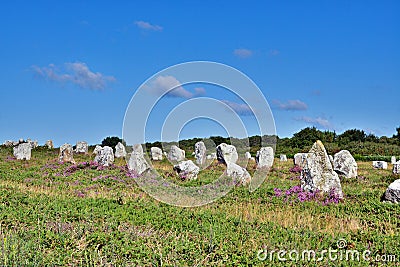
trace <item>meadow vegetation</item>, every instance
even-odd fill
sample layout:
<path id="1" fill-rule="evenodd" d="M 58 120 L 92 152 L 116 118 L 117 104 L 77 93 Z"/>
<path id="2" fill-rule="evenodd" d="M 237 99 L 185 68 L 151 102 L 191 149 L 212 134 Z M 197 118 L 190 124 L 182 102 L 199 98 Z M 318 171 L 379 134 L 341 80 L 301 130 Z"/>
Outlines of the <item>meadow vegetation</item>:
<path id="1" fill-rule="evenodd" d="M 317 266 L 333 265 L 327 258 L 320 262 L 281 262 L 274 258 L 274 262 L 258 260 L 257 253 L 260 249 L 277 250 L 319 250 L 337 247 L 337 240 L 341 238 L 347 240 L 347 249 L 370 250 L 372 259 L 375 255 L 394 254 L 400 260 L 400 206 L 381 202 L 381 196 L 392 181 L 399 178 L 391 174 L 391 170 L 374 170 L 370 162 L 359 162 L 359 177 L 354 179 L 341 179 L 345 198 L 339 202 L 334 201 L 326 202 L 310 198 L 301 200 L 293 188 L 299 185 L 298 172 L 294 170 L 292 161 L 282 162 L 276 160 L 272 170 L 262 186 L 251 194 L 246 187 L 236 187 L 226 196 L 208 205 L 192 208 L 175 207 L 158 202 L 144 192 L 136 185 L 134 175 L 128 172 L 125 161 L 119 158 L 111 167 L 101 167 L 93 163 L 92 151 L 87 155 L 74 155 L 77 164 L 61 163 L 57 162 L 58 150 L 41 147 L 32 150 L 32 160 L 20 161 L 12 157 L 12 148 L 0 147 L 0 266 L 233 266 L 288 266 L 292 265 Z M 201 185 L 210 182 L 222 173 L 225 167 L 215 162 L 199 174 L 198 180 L 189 182 L 180 180 L 167 160 L 153 163 L 160 174 L 178 184 L 189 186 Z M 346 266 L 364 266 L 370 263 L 353 261 L 349 262 L 341 261 L 334 264 Z M 250 161 L 248 168 L 251 173 L 255 170 L 255 163 Z M 387 266 L 397 264 L 387 262 Z"/>

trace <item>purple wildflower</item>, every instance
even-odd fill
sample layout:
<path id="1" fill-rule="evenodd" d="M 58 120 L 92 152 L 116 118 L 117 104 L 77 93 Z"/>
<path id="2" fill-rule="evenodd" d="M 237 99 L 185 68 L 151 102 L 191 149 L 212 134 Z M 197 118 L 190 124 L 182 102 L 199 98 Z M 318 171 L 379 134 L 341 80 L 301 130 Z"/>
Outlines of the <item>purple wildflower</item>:
<path id="1" fill-rule="evenodd" d="M 303 170 L 302 169 L 300 166 L 296 165 L 288 170 L 293 173 L 299 173 Z"/>
<path id="2" fill-rule="evenodd" d="M 85 197 L 85 194 L 81 191 L 75 191 L 77 197 L 81 197 L 81 198 Z"/>

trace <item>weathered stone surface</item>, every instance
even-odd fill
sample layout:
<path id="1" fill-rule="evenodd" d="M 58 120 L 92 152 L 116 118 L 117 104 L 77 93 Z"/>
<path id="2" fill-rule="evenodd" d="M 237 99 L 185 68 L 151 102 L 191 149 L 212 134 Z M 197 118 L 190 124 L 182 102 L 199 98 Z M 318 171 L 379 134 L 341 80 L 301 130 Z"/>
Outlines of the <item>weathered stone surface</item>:
<path id="1" fill-rule="evenodd" d="M 334 165 L 334 159 L 332 155 L 328 155 L 330 161 L 332 165 L 333 167 Z"/>
<path id="2" fill-rule="evenodd" d="M 144 156 L 143 147 L 139 144 L 135 144 L 128 163 L 128 169 L 132 171 L 134 171 L 139 175 L 140 175 L 150 168 L 149 164 L 146 160 Z"/>
<path id="3" fill-rule="evenodd" d="M 305 164 L 308 153 L 296 153 L 294 156 L 294 164 L 301 167 Z"/>
<path id="4" fill-rule="evenodd" d="M 268 168 L 272 167 L 274 160 L 274 152 L 272 147 L 262 147 L 258 152 L 257 150 L 256 156 L 257 168 Z"/>
<path id="5" fill-rule="evenodd" d="M 252 156 L 251 156 L 250 152 L 246 151 L 248 152 L 245 152 L 245 159 L 249 160 Z"/>
<path id="6" fill-rule="evenodd" d="M 391 164 L 395 164 L 396 162 L 396 158 L 397 157 L 393 156 L 391 158 Z"/>
<path id="7" fill-rule="evenodd" d="M 75 164 L 75 161 L 73 157 L 73 149 L 72 145 L 68 144 L 65 144 L 60 147 L 59 156 L 59 161 L 68 162 Z"/>
<path id="8" fill-rule="evenodd" d="M 127 153 L 126 152 L 125 146 L 120 142 L 119 141 L 115 147 L 115 157 L 117 158 L 121 158 L 126 157 Z"/>
<path id="9" fill-rule="evenodd" d="M 383 200 L 392 202 L 397 204 L 400 203 L 400 179 L 398 179 L 391 183 L 384 194 L 383 199 Z"/>
<path id="10" fill-rule="evenodd" d="M 174 170 L 178 173 L 179 177 L 184 180 L 196 180 L 197 178 L 197 176 L 200 170 L 200 168 L 194 164 L 191 160 L 185 160 L 187 161 L 182 161 L 178 163 L 178 164 L 174 166 Z"/>
<path id="11" fill-rule="evenodd" d="M 181 149 L 175 145 L 172 145 L 170 150 L 168 154 L 168 158 L 170 161 L 179 162 L 184 160 L 185 158 L 185 151 Z"/>
<path id="12" fill-rule="evenodd" d="M 233 178 L 235 182 L 235 183 L 244 185 L 249 183 L 251 179 L 251 177 L 247 170 L 244 168 L 232 162 L 228 162 L 227 164 L 227 168 L 225 172 L 226 175 Z"/>
<path id="13" fill-rule="evenodd" d="M 321 141 L 318 140 L 313 146 L 306 157 L 305 162 L 302 167 L 303 169 L 300 176 L 301 178 L 301 186 L 304 190 L 313 191 L 318 190 L 324 192 L 329 192 L 334 191 L 341 199 L 343 196 L 340 180 L 338 174 L 334 171 L 327 154 L 324 146 Z"/>
<path id="14" fill-rule="evenodd" d="M 281 154 L 280 157 L 280 161 L 282 162 L 286 162 L 287 160 L 287 156 L 285 154 Z"/>
<path id="15" fill-rule="evenodd" d="M 373 163 L 372 164 L 374 168 L 379 169 L 387 169 L 388 167 L 387 162 L 383 161 L 373 161 Z"/>
<path id="16" fill-rule="evenodd" d="M 212 160 L 217 159 L 217 156 L 215 152 L 211 153 L 209 156 L 208 154 L 206 158 L 209 160 Z"/>
<path id="17" fill-rule="evenodd" d="M 113 150 L 112 148 L 108 146 L 105 146 L 98 150 L 95 158 L 94 161 L 98 163 L 99 165 L 104 166 L 110 166 L 114 161 L 114 155 Z"/>
<path id="18" fill-rule="evenodd" d="M 33 141 L 31 139 L 27 139 L 27 143 L 31 146 L 31 149 L 33 149 L 37 147 L 38 147 L 38 141 L 37 140 Z"/>
<path id="19" fill-rule="evenodd" d="M 163 152 L 161 148 L 157 147 L 151 147 L 151 156 L 152 160 L 157 161 L 161 161 L 163 158 Z"/>
<path id="20" fill-rule="evenodd" d="M 53 141 L 51 140 L 47 140 L 45 144 L 45 147 L 46 145 L 48 149 L 53 149 L 54 148 Z"/>
<path id="21" fill-rule="evenodd" d="M 228 162 L 235 163 L 236 163 L 238 159 L 238 155 L 235 146 L 226 144 L 227 143 L 222 143 L 216 147 L 216 152 L 217 160 L 222 163 L 227 164 Z"/>
<path id="22" fill-rule="evenodd" d="M 13 153 L 14 157 L 20 160 L 24 159 L 29 160 L 31 159 L 31 148 L 32 150 L 30 143 L 23 143 L 13 148 Z"/>
<path id="23" fill-rule="evenodd" d="M 96 145 L 95 150 L 94 148 L 93 154 L 97 155 L 98 153 L 102 148 L 100 145 Z"/>
<path id="24" fill-rule="evenodd" d="M 393 164 L 393 171 L 392 169 L 393 174 L 400 174 L 400 159 L 399 161 Z"/>
<path id="25" fill-rule="evenodd" d="M 6 140 L 2 145 L 8 147 L 10 147 L 14 146 L 14 141 L 10 140 Z"/>
<path id="26" fill-rule="evenodd" d="M 203 141 L 200 141 L 195 144 L 195 151 L 194 151 L 196 159 L 196 163 L 199 165 L 204 165 L 206 162 L 206 147 Z"/>
<path id="27" fill-rule="evenodd" d="M 334 169 L 339 175 L 343 175 L 347 178 L 355 178 L 357 177 L 357 173 L 358 167 L 356 161 L 348 150 L 341 150 L 341 151 L 335 154 L 334 157 L 333 165 Z"/>
<path id="28" fill-rule="evenodd" d="M 85 141 L 78 141 L 76 144 L 75 153 L 82 154 L 87 154 L 88 152 L 88 143 Z"/>

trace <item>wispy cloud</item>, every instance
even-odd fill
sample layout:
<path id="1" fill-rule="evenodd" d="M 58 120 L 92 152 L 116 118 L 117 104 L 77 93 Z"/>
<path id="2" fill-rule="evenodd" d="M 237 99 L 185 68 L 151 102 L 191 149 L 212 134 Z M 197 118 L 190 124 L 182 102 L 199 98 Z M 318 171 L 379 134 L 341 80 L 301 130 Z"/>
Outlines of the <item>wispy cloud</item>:
<path id="1" fill-rule="evenodd" d="M 251 57 L 253 55 L 253 51 L 248 49 L 242 48 L 238 49 L 235 49 L 233 52 L 234 55 L 238 57 L 243 59 Z"/>
<path id="2" fill-rule="evenodd" d="M 185 98 L 191 98 L 197 96 L 204 95 L 207 91 L 203 88 L 195 88 L 193 93 L 185 89 L 177 79 L 173 76 L 162 76 L 162 75 L 157 77 L 151 82 L 149 86 L 146 87 L 147 90 L 158 95 L 161 95 L 167 92 L 166 96 L 172 97 Z"/>
<path id="3" fill-rule="evenodd" d="M 294 111 L 296 111 L 307 110 L 308 108 L 307 104 L 299 100 L 289 100 L 286 102 L 282 102 L 278 100 L 274 100 L 273 102 L 273 106 L 281 110 Z"/>
<path id="4" fill-rule="evenodd" d="M 164 28 L 158 25 L 155 25 L 148 22 L 142 21 L 135 21 L 134 24 L 141 29 L 155 31 L 162 31 L 163 29 Z"/>
<path id="5" fill-rule="evenodd" d="M 273 50 L 270 50 L 269 54 L 272 56 L 276 56 L 280 54 L 280 51 L 276 49 L 271 49 Z"/>
<path id="6" fill-rule="evenodd" d="M 320 128 L 329 129 L 333 129 L 333 125 L 326 119 L 319 117 L 315 118 L 304 116 L 300 117 L 295 118 L 295 120 L 300 121 L 302 121 L 311 124 Z"/>
<path id="7" fill-rule="evenodd" d="M 226 100 L 222 100 L 221 102 L 222 102 L 229 106 L 234 111 L 238 114 L 244 116 L 249 116 L 253 115 L 253 111 L 252 111 L 251 107 L 246 104 L 242 103 L 238 103 Z"/>
<path id="8" fill-rule="evenodd" d="M 194 89 L 196 97 L 197 96 L 204 96 L 206 94 L 206 90 L 202 87 L 199 87 Z"/>
<path id="9" fill-rule="evenodd" d="M 77 62 L 73 63 L 66 63 L 60 68 L 53 64 L 50 64 L 46 67 L 32 66 L 32 69 L 36 76 L 47 80 L 52 81 L 63 83 L 71 83 L 87 89 L 98 90 L 104 89 L 109 82 L 114 82 L 117 80 L 112 76 L 106 76 L 101 73 L 97 72 L 92 72 L 86 64 L 81 62 Z"/>

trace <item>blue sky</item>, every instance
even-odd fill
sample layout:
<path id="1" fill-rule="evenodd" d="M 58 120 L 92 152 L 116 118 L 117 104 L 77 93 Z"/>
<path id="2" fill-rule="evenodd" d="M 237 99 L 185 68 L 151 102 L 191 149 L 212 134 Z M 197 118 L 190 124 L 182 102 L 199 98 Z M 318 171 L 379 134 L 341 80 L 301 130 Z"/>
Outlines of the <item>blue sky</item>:
<path id="1" fill-rule="evenodd" d="M 400 52 L 400 1 L 250 1 L 235 3 L 222 1 L 57 1 L 9 1 L 0 8 L 0 89 L 1 93 L 0 140 L 26 138 L 37 139 L 41 143 L 52 138 L 56 145 L 84 140 L 92 144 L 99 143 L 106 136 L 121 135 L 125 110 L 138 87 L 154 74 L 169 66 L 189 61 L 201 60 L 220 62 L 242 71 L 258 85 L 271 107 L 278 135 L 282 137 L 289 136 L 303 128 L 309 126 L 341 132 L 351 128 L 357 128 L 380 135 L 392 136 L 400 125 Z M 184 93 L 162 99 L 170 109 L 179 102 L 202 95 L 236 103 L 236 110 L 247 108 L 226 92 L 215 90 L 205 84 L 186 88 Z M 205 120 L 201 122 L 193 122 L 182 131 L 182 138 L 193 137 L 197 128 L 201 137 L 224 133 L 223 127 Z M 160 108 L 160 114 L 169 110 Z M 249 116 L 241 114 L 244 120 Z M 202 87 L 205 91 L 195 91 Z"/>

